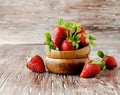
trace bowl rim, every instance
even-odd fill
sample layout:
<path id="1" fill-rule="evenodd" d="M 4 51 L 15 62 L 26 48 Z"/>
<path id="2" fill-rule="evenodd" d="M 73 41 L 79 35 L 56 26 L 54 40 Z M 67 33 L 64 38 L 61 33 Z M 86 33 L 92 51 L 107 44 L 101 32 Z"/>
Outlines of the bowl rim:
<path id="1" fill-rule="evenodd" d="M 46 56 L 52 58 L 59 59 L 63 59 L 66 58 L 64 59 L 68 58 L 66 59 L 73 58 L 71 59 L 76 58 L 78 58 L 76 59 L 81 58 L 87 58 L 90 52 L 90 46 L 88 45 L 84 47 L 76 50 L 68 51 L 64 51 L 52 50 L 46 53 Z"/>
<path id="2" fill-rule="evenodd" d="M 52 50 L 46 53 L 48 53 L 52 51 L 57 52 L 62 52 L 67 53 L 80 51 L 84 49 L 89 47 L 90 50 L 90 45 L 86 45 L 88 46 L 85 46 L 79 49 L 75 50 L 66 51 L 62 51 L 51 49 Z"/>

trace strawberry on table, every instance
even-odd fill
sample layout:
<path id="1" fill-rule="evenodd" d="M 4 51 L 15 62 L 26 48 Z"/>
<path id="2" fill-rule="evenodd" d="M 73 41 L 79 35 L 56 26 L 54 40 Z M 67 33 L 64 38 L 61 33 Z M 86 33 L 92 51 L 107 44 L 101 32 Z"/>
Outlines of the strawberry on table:
<path id="1" fill-rule="evenodd" d="M 45 68 L 43 59 L 38 55 L 34 55 L 36 56 L 33 56 L 29 62 L 27 62 L 27 67 L 34 72 L 39 72 L 37 73 L 41 72 L 39 73 L 45 72 Z"/>
<path id="2" fill-rule="evenodd" d="M 80 75 L 80 77 L 87 78 L 93 77 L 100 73 L 101 69 L 103 69 L 105 67 L 105 63 L 100 61 L 90 60 L 86 62 Z"/>
<path id="3" fill-rule="evenodd" d="M 97 54 L 98 54 L 98 56 L 102 58 L 102 59 L 106 64 L 106 68 L 109 69 L 113 69 L 118 66 L 116 65 L 118 64 L 116 59 L 115 58 L 115 57 L 104 54 L 103 52 L 99 50 Z"/>

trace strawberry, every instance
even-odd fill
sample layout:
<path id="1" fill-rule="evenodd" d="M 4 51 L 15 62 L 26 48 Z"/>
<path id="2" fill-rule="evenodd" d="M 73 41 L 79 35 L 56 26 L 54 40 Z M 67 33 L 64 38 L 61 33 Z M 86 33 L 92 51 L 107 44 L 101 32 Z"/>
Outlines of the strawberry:
<path id="1" fill-rule="evenodd" d="M 96 40 L 95 36 L 91 34 L 89 34 L 85 32 L 80 32 L 80 44 L 84 46 L 85 46 L 89 44 L 93 46 L 94 46 L 97 44 L 93 41 Z"/>
<path id="2" fill-rule="evenodd" d="M 67 37 L 66 37 L 66 40 L 62 43 L 61 50 L 74 50 L 80 48 L 81 46 L 78 45 L 80 44 L 80 35 L 79 34 L 81 30 L 81 32 L 84 32 L 85 31 L 85 27 L 84 26 L 82 26 L 82 24 L 76 22 L 71 22 L 71 23 L 68 22 L 68 23 L 65 23 L 65 26 L 68 29 L 68 32 L 67 32 Z M 66 49 L 65 48 L 66 47 Z M 66 41 L 67 40 L 67 41 Z M 67 47 L 66 46 L 67 46 Z M 69 47 L 69 48 L 68 48 Z"/>
<path id="3" fill-rule="evenodd" d="M 94 47 L 95 43 L 92 41 L 96 39 L 94 35 L 87 34 L 85 31 L 85 26 L 79 23 L 75 22 L 69 22 L 65 23 L 61 18 L 59 21 L 59 25 L 54 29 L 53 34 L 53 39 L 50 33 L 46 33 L 46 51 L 50 51 L 51 49 L 58 50 L 74 50 L 74 46 L 76 50 L 77 49 L 78 49 L 83 47 L 89 44 L 93 45 Z M 70 46 L 71 43 L 71 47 L 68 49 L 69 48 L 65 49 L 64 47 L 66 43 L 68 46 L 68 42 Z M 63 42 L 64 40 L 69 40 L 64 42 Z"/>
<path id="4" fill-rule="evenodd" d="M 56 27 L 53 32 L 53 42 L 55 46 L 59 48 L 62 42 L 62 41 L 66 39 L 67 33 L 66 34 L 67 30 L 66 28 L 62 27 L 58 26 L 60 27 Z"/>
<path id="5" fill-rule="evenodd" d="M 105 66 L 103 62 L 99 61 L 90 60 L 86 62 L 80 75 L 80 77 L 87 78 L 93 77 L 97 75 L 98 73 L 99 75 L 99 71 L 100 72 L 103 67 L 104 69 L 104 65 Z"/>
<path id="6" fill-rule="evenodd" d="M 98 56 L 102 58 L 102 59 L 106 64 L 106 68 L 109 69 L 113 69 L 118 66 L 116 65 L 118 64 L 116 59 L 114 58 L 116 57 L 110 56 L 109 56 L 105 54 L 101 51 L 99 50 L 97 54 L 98 54 Z"/>
<path id="7" fill-rule="evenodd" d="M 61 46 L 61 50 L 64 51 L 68 51 L 77 49 L 74 47 L 76 46 L 73 46 L 71 41 L 67 40 L 64 40 Z"/>
<path id="8" fill-rule="evenodd" d="M 43 60 L 40 56 L 36 55 L 35 56 L 34 55 L 28 63 L 27 61 L 27 67 L 34 72 L 39 72 L 37 73 L 41 72 L 45 72 L 45 68 Z"/>
<path id="9" fill-rule="evenodd" d="M 91 34 L 89 34 L 87 33 L 84 25 L 82 25 L 76 24 L 76 26 L 77 30 L 75 31 L 80 31 L 76 33 L 80 34 L 80 44 L 78 45 L 83 46 L 87 46 L 89 44 L 95 46 L 96 44 L 96 43 L 92 41 L 96 40 L 95 36 Z"/>
<path id="10" fill-rule="evenodd" d="M 84 25 L 82 25 L 81 28 L 80 32 L 82 33 L 86 31 L 84 30 L 86 30 Z"/>
<path id="11" fill-rule="evenodd" d="M 86 32 L 80 32 L 80 44 L 84 46 L 87 46 L 88 44 L 88 42 L 86 40 Z"/>
<path id="12" fill-rule="evenodd" d="M 117 68 L 117 62 L 115 58 L 116 57 L 110 56 L 106 56 L 103 60 L 106 64 L 106 68 L 111 69 L 115 68 L 116 66 Z"/>

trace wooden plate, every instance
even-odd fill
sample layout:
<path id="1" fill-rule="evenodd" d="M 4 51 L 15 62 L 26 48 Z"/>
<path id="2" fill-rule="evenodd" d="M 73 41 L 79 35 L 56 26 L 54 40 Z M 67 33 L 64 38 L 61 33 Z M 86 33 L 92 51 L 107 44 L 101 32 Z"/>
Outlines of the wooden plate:
<path id="1" fill-rule="evenodd" d="M 86 60 L 87 62 L 88 58 L 74 59 L 55 59 L 47 57 L 46 58 L 46 63 L 45 61 L 46 65 L 46 66 L 48 70 L 49 71 L 53 73 L 62 74 L 76 74 L 80 73 L 81 70 Z"/>
<path id="2" fill-rule="evenodd" d="M 46 54 L 49 58 L 60 59 L 72 59 L 76 58 L 74 59 L 84 58 L 88 58 L 88 56 L 90 52 L 90 46 L 89 45 L 87 46 L 77 50 L 69 51 L 62 51 L 52 50 Z"/>

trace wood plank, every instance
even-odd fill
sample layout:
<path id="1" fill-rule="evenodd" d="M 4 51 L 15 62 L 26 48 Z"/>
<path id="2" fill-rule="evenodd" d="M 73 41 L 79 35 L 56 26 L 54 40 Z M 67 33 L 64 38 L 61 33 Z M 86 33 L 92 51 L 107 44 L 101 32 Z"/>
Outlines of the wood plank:
<path id="1" fill-rule="evenodd" d="M 34 54 L 38 54 L 45 58 L 45 54 L 44 50 L 45 46 L 43 45 L 35 44 L 33 45 L 0 45 L 0 60 L 1 58 L 0 65 L 0 95 L 34 95 L 82 95 L 103 95 L 101 94 L 110 95 L 119 95 L 120 91 L 120 68 L 120 64 L 117 65 L 119 66 L 114 70 L 107 70 L 103 71 L 97 76 L 93 78 L 86 79 L 78 77 L 80 76 L 78 75 L 63 75 L 53 74 L 48 72 L 42 73 L 35 73 L 27 69 L 27 68 L 25 65 L 27 59 L 26 58 L 26 57 L 36 55 Z M 118 62 L 118 63 L 120 63 L 119 58 L 120 48 L 119 43 L 117 48 L 115 43 L 112 47 L 107 48 L 110 44 L 102 43 L 104 44 L 100 45 L 95 49 L 92 48 L 92 51 L 90 55 L 90 58 L 97 58 L 96 54 L 96 50 L 101 49 L 107 53 L 111 54 L 117 58 Z"/>
<path id="2" fill-rule="evenodd" d="M 120 32 L 119 33 L 120 27 L 120 22 L 119 24 L 120 18 L 120 0 L 73 0 L 66 1 L 64 0 L 38 0 L 0 0 L 0 44 L 32 44 L 37 43 L 35 44 L 43 43 L 45 39 L 44 34 L 47 30 L 48 31 L 52 32 L 54 25 L 56 25 L 59 19 L 59 18 L 63 18 L 66 21 L 70 21 L 74 20 L 82 23 L 86 25 L 88 30 L 91 32 L 94 30 L 98 31 L 96 32 L 101 32 L 105 31 L 110 33 L 112 37 L 113 31 L 117 31 L 116 35 L 118 35 Z M 114 39 L 114 37 L 112 38 L 110 39 Z"/>
<path id="3" fill-rule="evenodd" d="M 120 0 L 73 0 L 66 1 L 64 0 L 24 0 L 0 0 L 0 60 L 1 58 L 0 65 L 0 95 L 120 95 L 120 62 L 119 60 L 120 56 L 120 22 L 119 24 L 120 16 Z M 97 44 L 98 44 L 96 48 L 91 47 L 90 59 L 97 59 L 96 53 L 98 50 L 102 50 L 108 54 L 115 56 L 118 62 L 118 67 L 113 70 L 108 70 L 102 71 L 97 77 L 87 79 L 81 78 L 77 75 L 60 75 L 47 72 L 43 73 L 35 73 L 27 69 L 26 65 L 26 57 L 33 56 L 37 54 L 42 56 L 45 60 L 45 45 L 43 44 L 45 40 L 45 32 L 48 31 L 52 32 L 54 25 L 57 24 L 59 18 L 63 18 L 65 21 L 69 21 L 73 20 L 81 22 L 86 25 L 88 33 L 93 33 L 97 38 Z"/>

